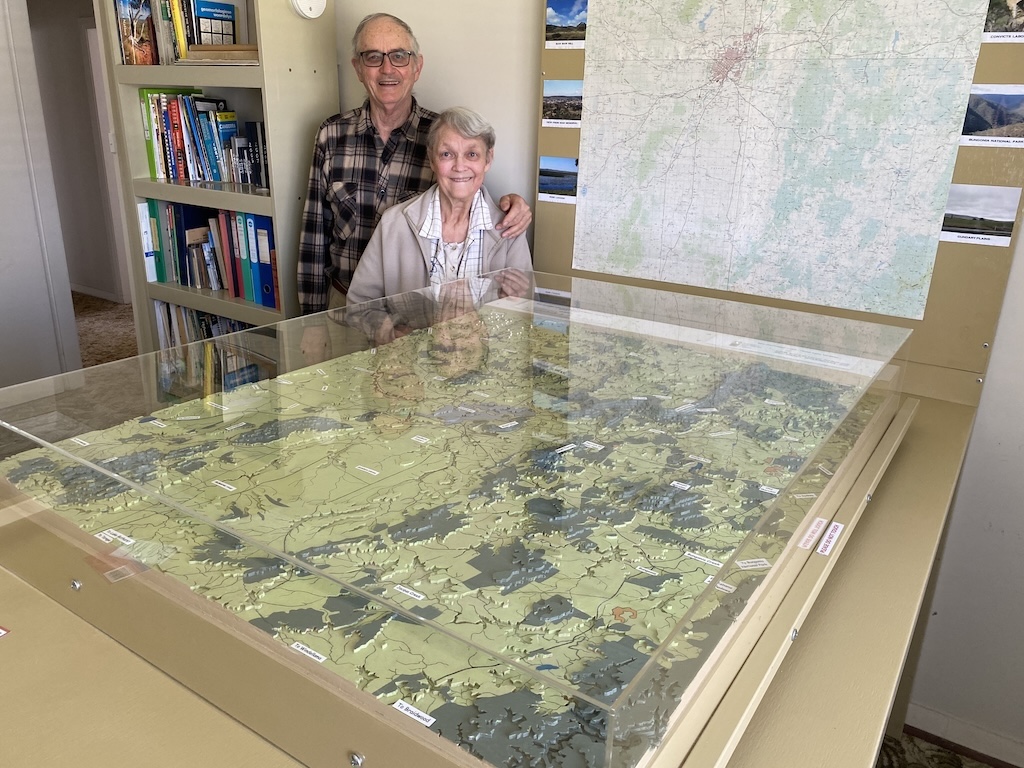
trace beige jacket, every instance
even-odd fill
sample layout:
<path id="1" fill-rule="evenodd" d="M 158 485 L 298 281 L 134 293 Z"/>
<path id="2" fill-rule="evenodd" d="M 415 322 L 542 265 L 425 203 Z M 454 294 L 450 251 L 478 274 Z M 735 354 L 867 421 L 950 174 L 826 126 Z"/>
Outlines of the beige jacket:
<path id="1" fill-rule="evenodd" d="M 358 263 L 347 296 L 348 305 L 424 288 L 430 286 L 429 271 L 433 253 L 432 241 L 418 235 L 429 213 L 429 202 L 436 185 L 411 200 L 394 205 L 384 213 Z M 496 230 L 485 230 L 482 273 L 511 268 L 527 271 L 532 269 L 531 255 L 525 234 L 505 240 Z M 482 191 L 493 221 L 500 221 L 504 215 L 484 188 Z"/>

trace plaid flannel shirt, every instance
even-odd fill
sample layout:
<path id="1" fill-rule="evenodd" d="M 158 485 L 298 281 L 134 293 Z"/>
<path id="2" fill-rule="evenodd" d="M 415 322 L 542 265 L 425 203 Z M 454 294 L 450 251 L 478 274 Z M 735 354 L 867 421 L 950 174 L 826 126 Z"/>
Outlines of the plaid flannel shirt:
<path id="1" fill-rule="evenodd" d="M 369 118 L 369 100 L 360 108 L 327 119 L 320 127 L 315 141 L 297 259 L 297 290 L 302 315 L 327 309 L 328 289 L 333 280 L 347 287 L 357 264 L 383 212 L 393 205 L 426 191 L 435 180 L 427 155 L 427 133 L 436 113 L 419 107 L 414 98 L 410 117 L 404 125 L 392 132 L 385 146 Z"/>

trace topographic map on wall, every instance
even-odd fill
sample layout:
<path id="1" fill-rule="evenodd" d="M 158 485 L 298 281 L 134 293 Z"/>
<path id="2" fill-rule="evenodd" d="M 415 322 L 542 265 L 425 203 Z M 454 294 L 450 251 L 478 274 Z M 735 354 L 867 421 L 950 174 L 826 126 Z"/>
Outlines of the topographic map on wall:
<path id="1" fill-rule="evenodd" d="M 734 0 L 716 4 L 659 0 L 636 4 L 610 0 L 589 1 L 574 262 L 581 269 L 914 318 L 922 317 L 987 4 L 984 0 L 959 0 L 927 7 L 903 0 L 859 0 L 847 3 L 757 2 Z"/>

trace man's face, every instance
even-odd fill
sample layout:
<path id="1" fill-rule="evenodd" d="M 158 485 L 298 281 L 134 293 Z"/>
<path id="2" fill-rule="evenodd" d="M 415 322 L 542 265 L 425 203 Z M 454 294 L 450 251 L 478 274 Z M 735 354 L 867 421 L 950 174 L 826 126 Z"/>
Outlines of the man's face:
<path id="1" fill-rule="evenodd" d="M 422 56 L 413 56 L 406 67 L 395 67 L 386 55 L 381 67 L 367 67 L 357 55 L 352 60 L 358 79 L 364 85 L 372 105 L 379 109 L 389 109 L 411 101 L 412 90 L 421 73 L 423 62 Z M 357 52 L 378 51 L 385 53 L 396 50 L 412 50 L 412 42 L 406 32 L 399 26 L 387 19 L 380 19 L 368 25 L 363 31 Z"/>

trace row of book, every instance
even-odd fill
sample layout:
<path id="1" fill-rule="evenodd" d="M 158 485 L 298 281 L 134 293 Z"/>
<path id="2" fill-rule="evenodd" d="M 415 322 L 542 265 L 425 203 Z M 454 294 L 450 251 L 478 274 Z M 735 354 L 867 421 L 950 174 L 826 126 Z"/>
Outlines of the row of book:
<path id="1" fill-rule="evenodd" d="M 238 45 L 241 7 L 232 2 L 220 2 L 213 0 L 114 0 L 123 63 L 133 65 L 169 64 L 192 59 L 234 60 L 238 63 L 259 58 L 254 46 Z"/>
<path id="2" fill-rule="evenodd" d="M 154 306 L 159 343 L 159 376 L 161 393 L 172 399 L 189 399 L 235 388 L 244 384 L 271 378 L 277 374 L 277 363 L 266 351 L 253 348 L 258 338 L 252 334 L 230 335 L 252 327 L 238 321 L 175 304 L 156 300 Z"/>
<path id="3" fill-rule="evenodd" d="M 148 199 L 137 204 L 139 224 L 144 253 L 146 277 L 149 282 L 171 282 L 184 286 L 226 292 L 232 298 L 239 298 L 273 309 L 281 310 L 276 249 L 272 220 L 264 215 L 216 209 Z"/>
<path id="4" fill-rule="evenodd" d="M 229 109 L 225 100 L 206 96 L 198 89 L 139 88 L 139 93 L 145 144 L 151 178 L 160 180 L 229 182 L 250 184 L 269 189 L 268 157 L 264 121 L 247 121 L 241 134 L 237 114 Z"/>

